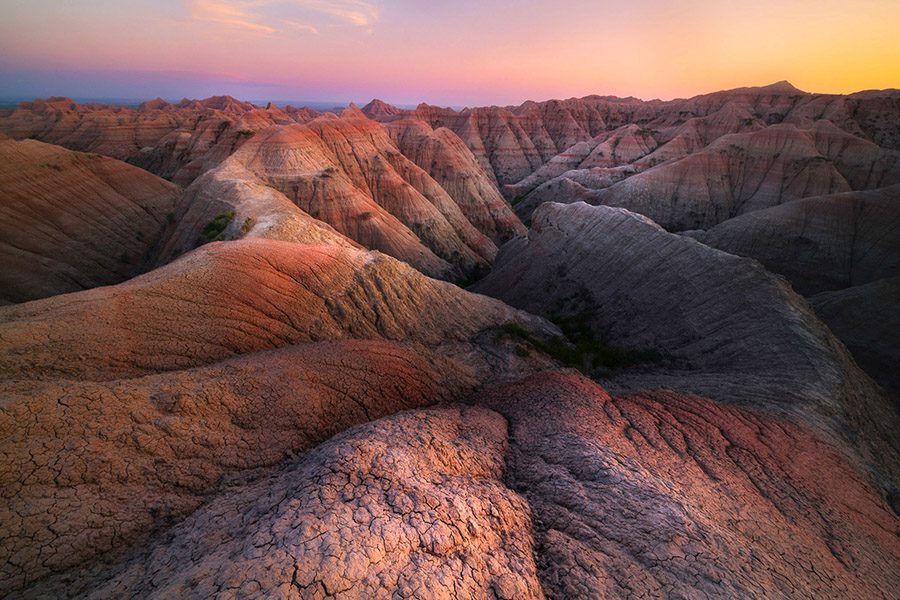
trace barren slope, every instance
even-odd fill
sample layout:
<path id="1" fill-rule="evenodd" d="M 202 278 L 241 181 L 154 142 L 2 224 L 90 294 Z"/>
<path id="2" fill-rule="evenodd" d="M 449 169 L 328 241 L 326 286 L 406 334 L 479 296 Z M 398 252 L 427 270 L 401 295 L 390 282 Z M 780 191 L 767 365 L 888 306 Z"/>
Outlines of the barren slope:
<path id="1" fill-rule="evenodd" d="M 282 193 L 266 185 L 233 159 L 229 158 L 194 181 L 181 196 L 174 214 L 175 225 L 164 238 L 164 244 L 156 258 L 157 264 L 162 265 L 204 243 L 218 231 L 214 239 L 228 240 L 257 237 L 315 245 L 332 245 L 359 248 L 359 244 L 342 235 L 325 223 L 308 215 Z"/>
<path id="2" fill-rule="evenodd" d="M 445 277 L 474 275 L 486 269 L 496 253 L 496 246 L 468 220 L 460 207 L 437 182 L 400 152 L 380 125 L 367 119 L 357 110 L 348 109 L 342 117 L 325 116 L 304 125 L 285 126 L 254 137 L 235 154 L 234 159 L 268 185 L 283 193 L 304 211 L 366 247 L 383 251 L 415 266 L 428 274 Z"/>
<path id="3" fill-rule="evenodd" d="M 0 592 L 12 591 L 57 571 L 89 565 L 108 551 L 118 552 L 180 521 L 210 497 L 223 477 L 249 469 L 272 466 L 354 424 L 405 409 L 463 397 L 482 381 L 508 377 L 553 363 L 545 358 L 516 356 L 491 332 L 511 322 L 544 336 L 556 333 L 551 325 L 495 301 L 425 277 L 394 259 L 360 250 L 257 239 L 209 244 L 167 266 L 123 284 L 0 309 L 0 446 L 3 501 L 0 511 Z"/>
<path id="4" fill-rule="evenodd" d="M 539 576 L 548 598 L 592 597 L 780 597 L 803 598 L 893 597 L 900 589 L 897 517 L 836 450 L 794 424 L 694 397 L 665 391 L 612 397 L 593 382 L 572 374 L 542 374 L 488 391 L 481 401 L 508 418 L 510 445 L 505 482 L 526 499 L 534 516 L 534 544 Z"/>
<path id="5" fill-rule="evenodd" d="M 900 185 L 871 191 L 854 192 L 797 200 L 775 207 L 746 214 L 726 221 L 706 231 L 689 232 L 691 236 L 710 246 L 738 255 L 758 259 L 768 270 L 786 276 L 797 291 L 805 295 L 863 284 L 883 278 L 900 275 Z"/>
<path id="6" fill-rule="evenodd" d="M 173 211 L 179 191 L 177 187 L 155 176 L 119 161 L 92 154 L 85 154 L 31 140 L 19 142 L 0 138 L 0 264 L 0 303 L 19 302 L 118 282 L 132 277 L 143 270 Z"/>
<path id="7" fill-rule="evenodd" d="M 658 166 L 597 192 L 591 198 L 591 202 L 623 207 L 648 216 L 668 230 L 706 229 L 735 216 L 770 207 L 801 198 L 890 185 L 900 180 L 900 154 L 881 150 L 875 145 L 858 140 L 862 149 L 847 149 L 848 140 L 834 144 L 828 141 L 836 132 L 826 126 L 806 132 L 784 124 L 752 133 L 723 136 L 706 148 L 683 159 Z M 854 139 L 842 133 L 838 137 Z"/>
<path id="8" fill-rule="evenodd" d="M 470 151 L 456 134 L 445 128 L 433 129 L 422 121 L 405 119 L 384 125 L 400 151 L 435 179 L 460 207 L 465 216 L 475 227 L 498 245 L 517 235 L 523 234 L 525 229 Z"/>
<path id="9" fill-rule="evenodd" d="M 837 450 L 796 425 L 753 412 L 724 407 L 699 397 L 660 392 L 614 397 L 578 374 L 548 372 L 476 393 L 473 400 L 489 408 L 452 406 L 406 412 L 353 428 L 297 458 L 227 483 L 203 506 L 178 525 L 123 554 L 39 581 L 22 596 L 101 597 L 123 592 L 148 598 L 197 597 L 226 594 L 283 598 L 450 597 L 542 598 L 601 595 L 609 598 L 705 595 L 815 598 L 892 597 L 900 588 L 896 567 L 900 558 L 896 516 Z"/>
<path id="10" fill-rule="evenodd" d="M 783 281 L 769 274 L 757 262 L 717 251 L 690 239 L 667 232 L 645 218 L 625 210 L 581 204 L 544 204 L 535 214 L 529 237 L 506 245 L 493 272 L 472 288 L 534 313 L 583 321 L 597 339 L 630 352 L 658 352 L 662 359 L 612 380 L 618 389 L 644 389 L 657 386 L 697 393 L 719 401 L 737 402 L 782 415 L 857 444 L 867 462 L 877 468 L 879 482 L 891 491 L 898 481 L 897 414 L 803 300 Z"/>
<path id="11" fill-rule="evenodd" d="M 454 285 L 429 279 L 406 265 L 378 253 L 333 246 L 309 246 L 263 239 L 208 244 L 170 264 L 122 284 L 0 309 L 0 374 L 6 378 L 29 379 L 60 377 L 107 379 L 200 366 L 249 352 L 326 339 L 381 339 L 411 341 L 434 345 L 447 341 L 467 341 L 484 329 L 512 321 L 536 325 L 540 321 L 493 300 L 468 293 Z"/>
<path id="12" fill-rule="evenodd" d="M 219 594 L 276 598 L 370 598 L 392 596 L 427 598 L 465 597 L 542 598 L 531 546 L 531 520 L 526 502 L 502 484 L 506 435 L 504 418 L 490 411 L 476 408 L 450 407 L 401 414 L 355 428 L 252 482 L 230 486 L 171 532 L 112 568 L 98 568 L 87 578 L 70 583 L 63 578 L 38 587 L 24 597 L 79 592 L 95 598 L 123 592 L 148 598 L 209 597 Z"/>
<path id="13" fill-rule="evenodd" d="M 900 406 L 900 374 L 897 369 L 900 359 L 900 277 L 891 277 L 839 290 L 819 293 L 812 297 L 810 301 L 818 316 L 850 350 L 859 364 L 894 395 L 896 405 Z"/>
<path id="14" fill-rule="evenodd" d="M 67 98 L 53 98 L 24 103 L 0 121 L 0 130 L 15 139 L 34 138 L 75 150 L 96 152 L 135 164 L 160 176 L 184 185 L 223 160 L 257 131 L 279 124 L 308 121 L 318 114 L 313 111 L 288 107 L 284 111 L 271 104 L 262 109 L 227 96 L 220 96 L 199 100 L 184 100 L 175 105 L 159 99 L 146 102 L 135 108 L 94 104 L 78 104 Z"/>

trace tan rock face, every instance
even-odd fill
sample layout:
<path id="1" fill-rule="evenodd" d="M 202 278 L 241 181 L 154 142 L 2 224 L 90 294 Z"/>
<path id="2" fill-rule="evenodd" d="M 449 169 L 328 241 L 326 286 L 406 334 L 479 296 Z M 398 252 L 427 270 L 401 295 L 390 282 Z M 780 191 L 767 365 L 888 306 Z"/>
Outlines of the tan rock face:
<path id="1" fill-rule="evenodd" d="M 223 96 L 202 101 L 184 101 L 176 106 L 157 100 L 132 109 L 122 107 L 82 106 L 64 99 L 25 104 L 2 120 L 2 128 L 16 137 L 34 136 L 72 148 L 93 150 L 121 158 L 185 185 L 238 154 L 216 179 L 234 179 L 236 170 L 245 169 L 239 176 L 254 183 L 254 177 L 345 236 L 369 248 L 381 250 L 435 276 L 450 279 L 471 279 L 486 271 L 497 250 L 495 245 L 525 230 L 462 142 L 451 131 L 410 131 L 402 137 L 404 149 L 425 166 L 425 171 L 403 155 L 385 130 L 354 107 L 316 120 L 314 113 L 268 106 L 264 110 Z M 320 231 L 307 236 L 308 226 L 295 222 L 304 218 L 284 205 L 276 209 L 286 220 L 277 239 L 322 238 Z M 193 248 L 189 239 L 203 223 L 189 222 L 167 248 L 164 259 Z M 193 205 L 198 194 L 210 196 L 222 187 L 208 178 L 190 192 L 185 202 Z M 268 205 L 284 203 L 271 199 L 273 192 L 256 189 L 249 192 L 269 197 Z M 211 216 L 193 206 L 194 218 Z"/>
<path id="2" fill-rule="evenodd" d="M 136 108 L 98 105 L 82 105 L 65 98 L 54 98 L 21 104 L 19 108 L 0 120 L 0 130 L 16 140 L 30 137 L 76 150 L 95 152 L 129 162 L 185 186 L 205 171 L 217 165 L 257 131 L 279 124 L 309 121 L 317 115 L 314 111 L 289 107 L 285 111 L 272 106 L 262 109 L 226 96 L 171 104 L 159 99 L 147 102 Z"/>
<path id="3" fill-rule="evenodd" d="M 895 126 L 900 117 L 900 94 L 895 89 L 840 96 L 804 93 L 784 81 L 770 86 L 737 89 L 667 102 L 596 96 L 544 102 L 527 102 L 518 107 L 484 107 L 457 111 L 422 104 L 414 111 L 403 111 L 394 107 L 374 106 L 368 113 L 372 119 L 387 121 L 413 116 L 437 127 L 448 127 L 460 136 L 486 170 L 491 171 L 509 199 L 521 197 L 522 189 L 517 186 L 503 187 L 520 182 L 557 155 L 600 135 L 631 124 L 650 131 L 656 142 L 664 144 L 637 163 L 639 170 L 691 154 L 726 134 L 757 130 L 773 124 L 788 123 L 807 130 L 824 118 L 844 132 L 888 149 L 900 150 L 900 130 Z"/>
<path id="4" fill-rule="evenodd" d="M 399 151 L 381 125 L 365 118 L 361 113 L 348 110 L 340 117 L 322 117 L 307 124 L 279 128 L 253 138 L 232 158 L 267 184 L 284 194 L 304 211 L 366 247 L 383 251 L 415 266 L 428 274 L 441 277 L 472 276 L 486 270 L 496 251 L 496 246 L 467 219 L 460 205 L 483 204 L 481 200 L 469 198 L 458 203 L 435 180 Z"/>
<path id="5" fill-rule="evenodd" d="M 861 452 L 888 491 L 898 484 L 898 441 L 893 408 L 801 298 L 782 280 L 766 272 L 759 263 L 715 250 L 693 240 L 667 232 L 645 218 L 625 210 L 581 204 L 545 204 L 536 212 L 529 238 L 505 246 L 493 273 L 472 288 L 534 313 L 583 320 L 592 334 L 606 344 L 635 352 L 653 350 L 660 353 L 658 360 L 615 375 L 612 384 L 619 389 L 644 389 L 657 386 L 701 394 L 718 401 L 739 403 L 782 415 L 853 443 L 862 443 Z"/>
<path id="6" fill-rule="evenodd" d="M 401 120 L 386 124 L 387 131 L 401 152 L 435 179 L 459 206 L 466 218 L 482 233 L 487 236 L 498 245 L 517 235 L 523 235 L 526 230 L 478 163 L 475 157 L 459 137 L 445 127 L 434 130 L 421 120 Z"/>
<path id="7" fill-rule="evenodd" d="M 379 339 L 413 341 L 433 345 L 448 341 L 468 341 L 484 329 L 515 321 L 541 329 L 543 321 L 512 309 L 498 301 L 470 294 L 451 284 L 430 280 L 406 265 L 383 255 L 333 246 L 307 246 L 270 240 L 255 239 L 209 244 L 171 264 L 123 284 L 0 309 L 0 373 L 9 378 L 30 379 L 72 377 L 104 380 L 200 366 L 246 353 L 306 342 L 333 339 Z"/>
<path id="8" fill-rule="evenodd" d="M 120 282 L 145 270 L 168 222 L 169 214 L 174 210 L 179 191 L 177 187 L 133 166 L 94 154 L 85 154 L 31 140 L 21 141 L 0 140 L 0 226 L 0 303 L 13 303 Z"/>
<path id="9" fill-rule="evenodd" d="M 705 229 L 739 215 L 774 206 L 796 199 L 895 183 L 900 179 L 900 156 L 859 140 L 866 151 L 839 148 L 822 141 L 820 130 L 804 131 L 785 125 L 765 129 L 754 133 L 724 136 L 706 148 L 677 161 L 664 164 L 629 178 L 607 189 L 598 191 L 592 202 L 624 207 L 648 216 L 668 230 Z"/>
<path id="10" fill-rule="evenodd" d="M 254 106 L 225 96 L 173 104 L 157 99 L 134 109 L 80 105 L 58 98 L 0 111 L 0 131 L 108 152 L 189 185 L 179 199 L 174 187 L 122 163 L 0 135 L 0 149 L 13 158 L 0 166 L 0 194 L 15 190 L 1 238 L 17 257 L 35 240 L 34 268 L 11 268 L 17 285 L 56 286 L 75 264 L 91 275 L 133 237 L 150 272 L 119 284 L 0 308 L 0 596 L 35 598 L 177 597 L 332 598 L 754 597 L 859 598 L 900 596 L 900 443 L 895 388 L 898 288 L 895 225 L 900 94 L 889 91 L 843 96 L 811 95 L 783 83 L 666 102 L 597 97 L 457 111 L 424 105 L 410 112 L 379 102 L 322 115 L 303 109 Z M 709 231 L 668 232 L 643 215 L 598 204 L 634 187 L 621 201 L 675 229 L 715 224 Z M 498 301 L 421 274 L 460 280 L 485 274 L 506 239 L 492 272 L 473 287 Z M 532 229 L 527 232 L 500 195 L 498 183 Z M 857 367 L 847 349 L 888 391 L 881 390 Z M 558 320 L 560 328 L 500 301 Z"/>
<path id="11" fill-rule="evenodd" d="M 219 235 L 225 240 L 245 238 L 264 238 L 313 245 L 334 245 L 360 249 L 359 244 L 342 235 L 322 221 L 311 217 L 279 191 L 266 185 L 233 159 L 227 159 L 223 164 L 198 178 L 182 194 L 175 212 L 175 225 L 165 236 L 164 244 L 155 258 L 158 265 L 162 265 L 191 250 L 204 240 L 203 231 L 218 218 L 231 219 Z"/>
<path id="12" fill-rule="evenodd" d="M 547 597 L 690 597 L 701 593 L 711 597 L 891 597 L 900 587 L 895 565 L 900 557 L 895 515 L 835 449 L 795 425 L 763 415 L 672 392 L 645 392 L 612 398 L 592 381 L 570 374 L 542 374 L 486 392 L 480 401 L 509 419 L 510 448 L 507 455 L 506 483 L 525 498 L 533 514 L 537 570 Z"/>

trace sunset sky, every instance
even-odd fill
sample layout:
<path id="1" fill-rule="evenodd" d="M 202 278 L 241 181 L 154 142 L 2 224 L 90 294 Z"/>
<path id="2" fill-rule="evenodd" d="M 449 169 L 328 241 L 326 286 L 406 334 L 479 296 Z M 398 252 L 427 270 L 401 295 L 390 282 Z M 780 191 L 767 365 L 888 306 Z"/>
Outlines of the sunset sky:
<path id="1" fill-rule="evenodd" d="M 449 2 L 409 0 L 0 0 L 0 97 L 67 95 L 77 97 L 174 98 L 229 94 L 250 100 L 366 101 L 376 96 L 401 105 L 424 101 L 448 105 L 518 104 L 525 100 L 581 96 L 593 93 L 671 98 L 748 85 L 761 85 L 784 79 L 807 91 L 844 93 L 863 89 L 900 87 L 900 0 L 759 0 L 753 3 L 733 0 L 520 0 L 460 0 Z"/>

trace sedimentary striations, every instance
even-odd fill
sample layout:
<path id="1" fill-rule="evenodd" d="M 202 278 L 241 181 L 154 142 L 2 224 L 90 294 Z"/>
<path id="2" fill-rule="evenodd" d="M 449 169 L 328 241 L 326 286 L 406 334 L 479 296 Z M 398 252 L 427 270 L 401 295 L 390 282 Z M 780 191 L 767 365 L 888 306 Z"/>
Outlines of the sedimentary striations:
<path id="1" fill-rule="evenodd" d="M 872 191 L 852 192 L 797 200 L 775 207 L 746 214 L 726 221 L 706 231 L 688 232 L 692 236 L 710 246 L 738 255 L 757 259 L 770 271 L 784 275 L 798 292 L 808 296 L 819 292 L 840 289 L 900 275 L 900 185 Z"/>
<path id="2" fill-rule="evenodd" d="M 360 248 L 359 244 L 346 237 L 324 222 L 310 216 L 279 191 L 267 185 L 236 161 L 228 159 L 224 163 L 201 176 L 184 191 L 175 210 L 174 227 L 166 234 L 164 242 L 156 257 L 156 263 L 161 265 L 205 243 L 255 237 L 315 245 L 332 245 Z"/>
<path id="3" fill-rule="evenodd" d="M 473 155 L 458 136 L 446 128 L 431 129 L 424 121 L 406 119 L 385 124 L 387 131 L 402 153 L 433 177 L 456 202 L 466 217 L 475 227 L 498 245 L 517 235 L 525 234 L 525 229 Z"/>
<path id="4" fill-rule="evenodd" d="M 400 152 L 382 126 L 366 118 L 357 110 L 348 109 L 341 117 L 323 116 L 304 125 L 292 125 L 271 129 L 254 137 L 230 158 L 267 185 L 279 191 L 306 213 L 326 223 L 342 234 L 369 248 L 383 251 L 415 266 L 428 274 L 440 277 L 470 277 L 486 271 L 497 250 L 496 245 L 469 220 L 461 206 L 469 206 L 468 212 L 490 212 L 493 200 L 459 195 L 459 203 L 433 178 Z"/>
<path id="5" fill-rule="evenodd" d="M 32 140 L 20 141 L 0 138 L 0 261 L 4 265 L 0 274 L 0 303 L 14 303 L 123 281 L 139 273 L 152 263 L 152 255 L 172 216 L 180 190 L 174 185 L 136 167 L 102 156 L 71 151 Z"/>
<path id="6" fill-rule="evenodd" d="M 547 597 L 667 597 L 703 594 L 713 597 L 879 597 L 893 594 L 900 582 L 891 571 L 900 554 L 894 530 L 896 518 L 840 452 L 796 425 L 756 412 L 729 407 L 694 396 L 665 391 L 643 392 L 612 397 L 595 383 L 574 374 L 545 373 L 486 391 L 480 401 L 509 419 L 506 483 L 526 500 L 533 514 L 535 555 L 539 577 Z"/>
<path id="7" fill-rule="evenodd" d="M 146 102 L 137 107 L 108 106 L 93 104 L 82 105 L 65 98 L 51 98 L 22 104 L 0 122 L 0 130 L 15 139 L 34 138 L 75 150 L 95 152 L 129 162 L 185 186 L 203 172 L 219 163 L 257 131 L 274 125 L 308 121 L 318 114 L 314 111 L 289 107 L 283 110 L 271 104 L 263 109 L 227 96 L 220 96 L 201 100 L 183 100 L 175 105 L 160 99 Z"/>
<path id="8" fill-rule="evenodd" d="M 0 355 L 0 371 L 4 376 L 34 379 L 59 377 L 98 378 L 108 379 L 199 366 L 248 352 L 325 339 L 385 339 L 437 344 L 444 340 L 466 340 L 485 328 L 509 322 L 536 322 L 540 321 L 494 300 L 470 294 L 453 285 L 430 279 L 404 264 L 380 254 L 334 246 L 309 246 L 264 239 L 209 244 L 166 266 L 119 285 L 4 308 L 0 317 L 3 345 Z"/>
<path id="9" fill-rule="evenodd" d="M 492 273 L 473 288 L 530 312 L 584 322 L 596 339 L 633 352 L 656 352 L 659 356 L 634 374 L 621 374 L 613 379 L 618 390 L 655 385 L 697 393 L 718 400 L 765 408 L 842 437 L 852 430 L 849 440 L 866 440 L 862 455 L 876 468 L 888 490 L 897 485 L 897 453 L 900 447 L 893 424 L 897 414 L 836 339 L 784 281 L 767 273 L 759 263 L 715 250 L 693 240 L 667 232 L 646 218 L 622 209 L 582 204 L 546 204 L 537 210 L 529 236 L 506 245 Z"/>
<path id="10" fill-rule="evenodd" d="M 130 166 L 33 142 L 0 142 L 23 149 L 27 186 L 13 173 L 1 189 L 38 190 L 8 203 L 25 236 L 51 240 L 36 259 L 52 281 L 66 270 L 46 257 L 80 254 L 55 245 L 70 224 L 36 219 L 44 195 L 69 211 L 85 206 L 89 217 L 73 231 L 108 245 L 127 232 L 157 269 L 123 283 L 0 309 L 0 594 L 16 597 L 282 597 L 286 598 L 675 596 L 896 597 L 900 591 L 897 507 L 898 451 L 896 406 L 861 372 L 835 334 L 888 391 L 895 390 L 897 284 L 895 218 L 898 94 L 888 91 L 839 96 L 809 95 L 783 83 L 666 102 L 597 97 L 457 111 L 426 106 L 408 112 L 377 101 L 339 115 L 243 103 L 227 97 L 171 104 L 157 99 L 134 109 L 79 105 L 60 98 L 28 104 L 0 116 L 2 131 L 106 151 L 188 185 L 184 193 Z M 625 209 L 574 203 L 613 197 L 629 185 L 652 191 L 652 199 L 624 198 L 671 229 L 711 226 L 677 235 Z M 484 275 L 502 244 L 494 271 L 473 288 L 558 321 L 559 325 L 426 276 L 419 271 L 457 280 Z M 55 169 L 44 157 L 67 157 L 77 178 Z M 533 227 L 527 233 L 500 195 L 501 189 Z"/>
<path id="11" fill-rule="evenodd" d="M 777 125 L 756 132 L 723 136 L 705 148 L 682 159 L 658 166 L 588 195 L 590 202 L 624 207 L 648 216 L 669 230 L 706 229 L 733 217 L 805 197 L 892 185 L 900 180 L 900 153 L 883 149 L 859 139 L 856 146 L 850 144 L 851 136 L 824 125 L 812 130 L 800 130 L 792 125 Z M 845 138 L 842 142 L 832 143 L 834 137 Z"/>
<path id="12" fill-rule="evenodd" d="M 4 506 L 2 513 L 3 591 L 11 591 L 58 571 L 88 564 L 107 552 L 119 550 L 183 519 L 213 493 L 222 477 L 247 469 L 272 466 L 352 425 L 401 410 L 465 397 L 479 382 L 553 364 L 547 359 L 514 356 L 489 332 L 511 322 L 544 336 L 556 333 L 548 323 L 452 285 L 428 279 L 395 259 L 350 248 L 317 246 L 257 239 L 207 245 L 167 266 L 123 284 L 4 308 L 0 317 L 3 384 L 2 438 Z"/>
<path id="13" fill-rule="evenodd" d="M 366 114 L 375 119 L 385 121 L 413 116 L 426 121 L 434 127 L 448 127 L 460 136 L 484 167 L 491 170 L 501 186 L 518 183 L 559 154 L 583 143 L 599 144 L 593 139 L 628 125 L 636 125 L 655 141 L 645 144 L 651 152 L 634 159 L 640 169 L 688 155 L 706 146 L 722 135 L 756 130 L 780 123 L 790 123 L 802 129 L 812 128 L 819 120 L 827 120 L 842 131 L 887 149 L 900 150 L 900 94 L 896 90 L 874 91 L 842 96 L 806 93 L 783 81 L 769 86 L 729 90 L 690 98 L 666 101 L 598 96 L 541 102 L 527 102 L 517 107 L 484 107 L 455 110 L 422 104 L 414 111 L 404 111 L 379 103 Z M 512 200 L 524 190 L 514 185 L 505 191 Z"/>

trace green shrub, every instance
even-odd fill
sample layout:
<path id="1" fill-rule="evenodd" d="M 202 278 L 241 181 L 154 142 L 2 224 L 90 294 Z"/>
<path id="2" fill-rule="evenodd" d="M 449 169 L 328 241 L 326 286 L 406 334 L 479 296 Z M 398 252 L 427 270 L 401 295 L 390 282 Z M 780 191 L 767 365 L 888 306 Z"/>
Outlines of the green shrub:
<path id="1" fill-rule="evenodd" d="M 538 337 L 532 332 L 518 324 L 507 324 L 499 328 L 499 337 L 518 340 L 570 367 L 576 368 L 589 375 L 596 371 L 620 369 L 642 363 L 659 361 L 662 357 L 658 352 L 650 350 L 639 351 L 628 350 L 607 344 L 597 337 L 590 328 L 585 313 L 572 317 L 558 317 L 549 319 L 558 325 L 566 337 L 554 337 L 546 340 Z M 516 347 L 517 354 L 522 354 L 520 347 Z"/>
<path id="2" fill-rule="evenodd" d="M 234 219 L 235 215 L 234 211 L 226 211 L 218 214 L 206 225 L 196 240 L 195 248 L 211 242 L 224 240 L 224 233 L 226 229 Z"/>

